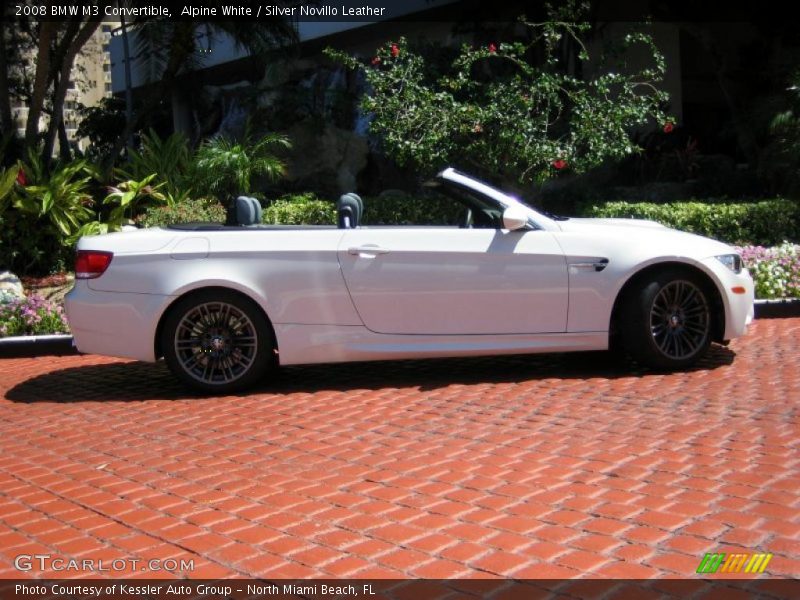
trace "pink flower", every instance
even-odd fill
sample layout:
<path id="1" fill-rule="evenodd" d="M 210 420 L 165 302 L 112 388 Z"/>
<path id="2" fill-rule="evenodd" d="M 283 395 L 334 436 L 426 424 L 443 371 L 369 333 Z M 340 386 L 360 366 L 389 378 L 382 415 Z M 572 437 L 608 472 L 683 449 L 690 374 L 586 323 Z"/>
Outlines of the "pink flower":
<path id="1" fill-rule="evenodd" d="M 18 184 L 22 186 L 26 186 L 27 184 L 27 180 L 26 175 L 23 169 L 21 167 L 16 178 L 17 185 Z"/>
<path id="2" fill-rule="evenodd" d="M 381 62 L 381 60 L 379 56 L 376 56 L 372 59 L 371 64 L 374 66 L 376 66 L 380 64 Z"/>
<path id="3" fill-rule="evenodd" d="M 491 43 L 488 45 L 488 49 L 489 53 L 493 54 L 496 53 L 497 49 L 497 47 L 494 43 Z"/>
<path id="4" fill-rule="evenodd" d="M 674 124 L 671 122 L 666 122 L 663 127 L 663 131 L 667 134 L 671 133 L 674 129 Z"/>
<path id="5" fill-rule="evenodd" d="M 561 170 L 567 167 L 568 162 L 564 159 L 557 159 L 552 162 L 552 166 L 557 170 Z"/>
<path id="6" fill-rule="evenodd" d="M 392 57 L 398 57 L 400 53 L 400 50 L 397 44 L 392 44 L 391 46 L 391 50 L 390 50 Z"/>

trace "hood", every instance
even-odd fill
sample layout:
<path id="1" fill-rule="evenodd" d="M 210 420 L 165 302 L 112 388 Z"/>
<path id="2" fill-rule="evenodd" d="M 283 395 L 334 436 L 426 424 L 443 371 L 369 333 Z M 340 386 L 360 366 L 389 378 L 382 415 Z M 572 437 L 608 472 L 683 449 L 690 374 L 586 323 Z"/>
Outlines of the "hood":
<path id="1" fill-rule="evenodd" d="M 560 222 L 560 224 L 595 225 L 603 226 L 626 227 L 653 228 L 658 228 L 665 229 L 665 226 L 655 221 L 649 220 L 621 218 L 570 218 L 569 220 Z M 562 230 L 568 230 L 570 229 L 562 227 Z"/>
<path id="2" fill-rule="evenodd" d="M 655 252 L 678 255 L 713 256 L 735 252 L 732 247 L 722 242 L 702 236 L 666 227 L 654 221 L 633 219 L 607 218 L 572 218 L 558 223 L 563 232 L 572 233 L 583 239 L 606 239 L 612 242 L 620 242 L 626 244 L 637 244 L 650 249 Z"/>

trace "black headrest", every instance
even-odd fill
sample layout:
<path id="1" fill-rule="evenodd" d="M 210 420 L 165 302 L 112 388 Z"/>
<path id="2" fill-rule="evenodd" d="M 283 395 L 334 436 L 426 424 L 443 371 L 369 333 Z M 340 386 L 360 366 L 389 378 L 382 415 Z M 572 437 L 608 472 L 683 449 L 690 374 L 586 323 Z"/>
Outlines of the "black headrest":
<path id="1" fill-rule="evenodd" d="M 341 196 L 337 203 L 337 224 L 339 228 L 355 228 L 359 226 L 363 210 L 363 203 L 360 197 L 354 193 L 348 193 Z"/>
<path id="2" fill-rule="evenodd" d="M 239 196 L 234 201 L 232 207 L 232 216 L 236 225 L 248 226 L 261 224 L 262 216 L 262 208 L 259 202 L 255 198 L 243 196 Z"/>

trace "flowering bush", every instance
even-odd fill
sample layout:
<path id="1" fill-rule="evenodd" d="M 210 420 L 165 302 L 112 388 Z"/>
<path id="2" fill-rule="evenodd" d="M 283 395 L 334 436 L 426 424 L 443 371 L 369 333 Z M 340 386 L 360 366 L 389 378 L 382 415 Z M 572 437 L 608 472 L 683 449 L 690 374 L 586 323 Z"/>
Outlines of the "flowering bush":
<path id="1" fill-rule="evenodd" d="M 370 130 L 380 138 L 391 157 L 401 165 L 412 164 L 429 173 L 451 163 L 467 165 L 473 171 L 489 173 L 505 181 L 519 183 L 542 182 L 564 172 L 581 172 L 597 166 L 607 159 L 619 159 L 639 150 L 628 133 L 634 128 L 658 123 L 669 133 L 675 125 L 663 109 L 668 99 L 660 86 L 667 68 L 664 58 L 647 34 L 635 31 L 622 35 L 613 51 L 591 61 L 583 40 L 591 25 L 575 21 L 574 2 L 567 2 L 571 16 L 551 14 L 551 22 L 523 24 L 527 27 L 526 41 L 498 41 L 479 46 L 464 45 L 450 65 L 434 64 L 427 51 L 424 56 L 404 38 L 384 44 L 371 59 L 365 61 L 329 48 L 326 54 L 349 68 L 362 70 L 371 90 L 361 101 L 361 109 L 371 116 Z M 579 77 L 564 57 L 574 51 L 574 61 L 589 66 Z M 648 61 L 626 61 L 626 50 L 643 52 Z"/>
<path id="2" fill-rule="evenodd" d="M 0 296 L 0 337 L 62 333 L 68 333 L 69 329 L 62 307 L 54 304 L 37 295 L 32 295 L 23 299 Z"/>
<path id="3" fill-rule="evenodd" d="M 800 245 L 785 242 L 779 246 L 767 248 L 762 246 L 745 246 L 737 248 L 745 262 L 755 282 L 755 293 L 757 298 L 764 299 L 770 299 L 787 297 L 794 298 L 800 298 Z"/>

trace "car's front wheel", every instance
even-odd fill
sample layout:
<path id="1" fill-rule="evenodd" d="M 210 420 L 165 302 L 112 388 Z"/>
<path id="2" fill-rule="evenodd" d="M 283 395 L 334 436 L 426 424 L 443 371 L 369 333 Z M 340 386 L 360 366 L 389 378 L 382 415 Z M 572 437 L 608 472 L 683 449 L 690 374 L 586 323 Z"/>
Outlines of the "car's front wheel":
<path id="1" fill-rule="evenodd" d="M 230 393 L 252 385 L 274 366 L 274 337 L 268 321 L 261 311 L 252 301 L 228 290 L 210 290 L 197 293 L 178 301 L 171 309 L 165 320 L 162 332 L 161 345 L 167 365 L 178 378 L 190 387 L 205 393 Z"/>
<path id="2" fill-rule="evenodd" d="M 624 347 L 633 358 L 644 365 L 658 369 L 678 369 L 690 366 L 706 353 L 711 342 L 712 322 L 712 302 L 707 283 L 700 276 L 687 270 L 669 269 L 647 276 L 630 290 L 623 304 L 619 322 Z"/>

